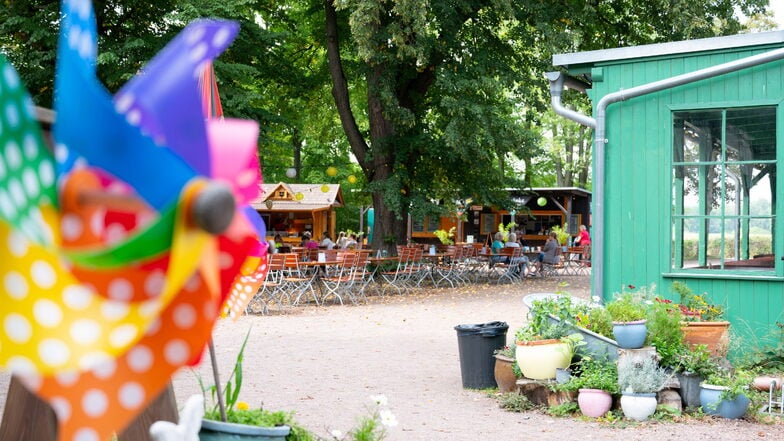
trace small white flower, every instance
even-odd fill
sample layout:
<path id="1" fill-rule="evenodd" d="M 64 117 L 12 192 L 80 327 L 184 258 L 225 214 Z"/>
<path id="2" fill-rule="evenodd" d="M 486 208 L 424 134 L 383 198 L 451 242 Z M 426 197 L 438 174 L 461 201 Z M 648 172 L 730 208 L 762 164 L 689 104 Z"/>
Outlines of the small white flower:
<path id="1" fill-rule="evenodd" d="M 384 394 L 380 394 L 378 395 L 371 395 L 370 398 L 373 402 L 380 406 L 386 406 L 387 404 L 387 398 Z"/>
<path id="2" fill-rule="evenodd" d="M 599 296 L 592 296 L 592 300 L 593 302 L 599 304 L 601 300 Z"/>
<path id="3" fill-rule="evenodd" d="M 379 410 L 379 415 L 382 425 L 388 427 L 392 427 L 397 426 L 398 422 L 394 415 L 391 411 L 387 409 Z"/>
<path id="4" fill-rule="evenodd" d="M 331 436 L 335 439 L 340 439 L 343 437 L 343 433 L 340 430 L 334 429 L 330 431 Z"/>

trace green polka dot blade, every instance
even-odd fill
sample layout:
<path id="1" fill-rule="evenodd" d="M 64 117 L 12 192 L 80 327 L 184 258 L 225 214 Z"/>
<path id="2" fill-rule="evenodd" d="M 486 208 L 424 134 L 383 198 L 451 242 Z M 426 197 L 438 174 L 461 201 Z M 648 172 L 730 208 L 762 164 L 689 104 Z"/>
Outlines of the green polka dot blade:
<path id="1" fill-rule="evenodd" d="M 41 244 L 48 244 L 53 242 L 53 234 L 45 219 L 46 213 L 53 213 L 57 203 L 55 171 L 53 157 L 44 142 L 40 128 L 34 116 L 34 106 L 16 71 L 4 57 L 0 56 L 0 220 L 8 223 L 31 241 Z"/>

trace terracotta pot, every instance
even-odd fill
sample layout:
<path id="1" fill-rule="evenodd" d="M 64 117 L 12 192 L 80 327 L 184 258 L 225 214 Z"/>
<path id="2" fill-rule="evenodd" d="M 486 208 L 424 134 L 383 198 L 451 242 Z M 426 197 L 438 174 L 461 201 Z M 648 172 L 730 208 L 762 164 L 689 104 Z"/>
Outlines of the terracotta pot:
<path id="1" fill-rule="evenodd" d="M 753 382 L 753 385 L 755 389 L 766 392 L 770 391 L 771 384 L 775 381 L 777 390 L 782 390 L 782 382 L 784 379 L 780 376 L 776 376 L 762 375 L 755 378 Z"/>
<path id="2" fill-rule="evenodd" d="M 538 380 L 545 380 L 555 378 L 556 372 L 556 368 L 567 368 L 571 361 L 571 353 L 567 344 L 555 339 L 536 341 L 526 342 L 517 342 L 516 355 L 516 359 L 523 375 L 527 378 Z"/>
<path id="3" fill-rule="evenodd" d="M 494 376 L 500 393 L 515 392 L 517 388 L 516 382 L 517 378 L 514 373 L 513 367 L 514 359 L 503 355 L 495 355 Z"/>
<path id="4" fill-rule="evenodd" d="M 713 356 L 726 356 L 729 344 L 729 329 L 730 323 L 727 321 L 718 321 L 716 322 L 683 322 L 681 328 L 684 334 L 684 341 L 690 345 L 705 344 L 708 348 Z"/>

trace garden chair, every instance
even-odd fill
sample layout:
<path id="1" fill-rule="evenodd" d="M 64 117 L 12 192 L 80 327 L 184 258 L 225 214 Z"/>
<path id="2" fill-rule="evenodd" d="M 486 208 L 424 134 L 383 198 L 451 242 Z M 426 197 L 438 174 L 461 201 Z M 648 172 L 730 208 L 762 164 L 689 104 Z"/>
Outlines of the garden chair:
<path id="1" fill-rule="evenodd" d="M 340 262 L 336 267 L 333 275 L 329 276 L 321 277 L 321 282 L 324 292 L 321 303 L 325 303 L 329 297 L 333 297 L 343 306 L 343 295 L 350 298 L 352 303 L 356 303 L 355 299 L 350 295 L 350 291 L 355 281 L 354 276 L 354 272 L 357 268 L 358 254 L 353 252 L 341 253 L 338 259 Z"/>

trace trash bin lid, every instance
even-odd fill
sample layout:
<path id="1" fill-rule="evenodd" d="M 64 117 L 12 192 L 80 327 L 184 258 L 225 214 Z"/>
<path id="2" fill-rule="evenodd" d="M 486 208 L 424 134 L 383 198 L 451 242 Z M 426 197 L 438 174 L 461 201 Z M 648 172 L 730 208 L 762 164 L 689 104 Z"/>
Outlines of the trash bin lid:
<path id="1" fill-rule="evenodd" d="M 504 335 L 509 327 L 506 322 L 495 321 L 481 324 L 463 324 L 455 326 L 454 328 L 458 333 L 458 335 L 479 335 L 488 337 L 493 336 Z"/>

